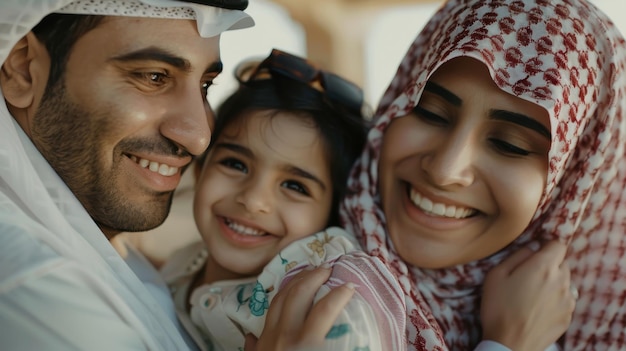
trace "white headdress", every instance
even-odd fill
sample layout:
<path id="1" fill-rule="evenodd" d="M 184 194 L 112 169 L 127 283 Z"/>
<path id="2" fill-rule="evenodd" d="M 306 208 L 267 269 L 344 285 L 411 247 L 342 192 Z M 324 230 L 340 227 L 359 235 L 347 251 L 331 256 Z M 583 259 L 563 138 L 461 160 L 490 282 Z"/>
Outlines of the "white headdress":
<path id="1" fill-rule="evenodd" d="M 0 239 L 3 243 L 10 242 L 11 235 L 27 233 L 33 239 L 44 243 L 58 254 L 88 268 L 91 281 L 115 307 L 117 312 L 131 327 L 139 332 L 150 350 L 177 350 L 186 348 L 183 340 L 170 320 L 157 304 L 148 291 L 113 248 L 103 234 L 68 188 L 37 150 L 10 114 L 0 90 Z M 4 63 L 13 46 L 44 17 L 53 12 L 175 18 L 195 18 L 198 23 L 198 31 L 204 37 L 214 36 L 226 30 L 249 27 L 255 23 L 242 11 L 169 0 L 77 1 L 61 0 L 1 0 L 0 5 L 0 62 Z M 3 262 L 0 269 L 7 269 Z"/>

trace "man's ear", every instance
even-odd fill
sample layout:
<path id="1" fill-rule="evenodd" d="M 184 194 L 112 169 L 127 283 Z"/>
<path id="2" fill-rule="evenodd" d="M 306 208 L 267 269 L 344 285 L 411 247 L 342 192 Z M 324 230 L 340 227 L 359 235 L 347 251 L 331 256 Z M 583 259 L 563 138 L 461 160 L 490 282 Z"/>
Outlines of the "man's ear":
<path id="1" fill-rule="evenodd" d="M 2 66 L 0 72 L 0 86 L 5 99 L 9 106 L 18 109 L 26 109 L 30 110 L 35 109 L 45 89 L 49 73 L 50 65 L 50 59 L 46 48 L 36 37 L 31 31 L 15 44 Z"/>

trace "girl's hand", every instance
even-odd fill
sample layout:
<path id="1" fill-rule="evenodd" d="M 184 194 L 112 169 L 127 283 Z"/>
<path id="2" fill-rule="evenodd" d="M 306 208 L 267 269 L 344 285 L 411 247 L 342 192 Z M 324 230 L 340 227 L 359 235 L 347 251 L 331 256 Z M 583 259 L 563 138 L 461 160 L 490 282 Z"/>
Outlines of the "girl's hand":
<path id="1" fill-rule="evenodd" d="M 544 350 L 558 339 L 567 329 L 571 321 L 577 296 L 576 288 L 571 288 L 569 267 L 564 262 L 567 246 L 557 241 L 547 243 L 537 253 L 525 248 L 520 250 L 489 272 L 485 280 L 481 305 L 481 321 L 483 328 L 483 340 L 492 340 L 500 343 L 515 351 L 539 351 Z"/>
<path id="2" fill-rule="evenodd" d="M 345 285 L 334 289 L 313 305 L 314 298 L 318 290 L 329 277 L 331 272 L 330 268 L 319 267 L 315 269 L 299 273 L 276 294 L 269 308 L 263 332 L 258 340 L 250 334 L 246 338 L 245 351 L 311 351 L 323 345 L 326 335 L 330 330 L 337 317 L 352 297 L 355 289 L 351 286 Z"/>

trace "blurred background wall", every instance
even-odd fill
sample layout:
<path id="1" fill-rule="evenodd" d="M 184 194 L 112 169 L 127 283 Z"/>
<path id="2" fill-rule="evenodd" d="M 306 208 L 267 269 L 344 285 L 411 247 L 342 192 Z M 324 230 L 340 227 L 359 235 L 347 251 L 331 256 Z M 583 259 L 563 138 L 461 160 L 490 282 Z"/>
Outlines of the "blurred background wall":
<path id="1" fill-rule="evenodd" d="M 256 56 L 261 57 L 266 56 L 275 48 L 308 57 L 322 68 L 332 70 L 362 86 L 369 104 L 375 107 L 391 79 L 406 50 L 425 23 L 441 4 L 442 0 L 249 0 L 249 7 L 246 11 L 254 17 L 256 24 L 254 28 L 224 33 L 221 42 L 222 57 L 224 64 L 224 72 L 209 91 L 209 100 L 214 108 L 237 87 L 232 71 L 241 60 Z M 162 226 L 150 232 L 129 234 L 121 239 L 131 241 L 149 256 L 157 265 L 175 249 L 199 239 L 192 215 L 193 181 L 192 172 L 187 171 L 175 196 L 171 214 Z M 612 18 L 622 32 L 626 34 L 626 0 L 590 0 Z"/>

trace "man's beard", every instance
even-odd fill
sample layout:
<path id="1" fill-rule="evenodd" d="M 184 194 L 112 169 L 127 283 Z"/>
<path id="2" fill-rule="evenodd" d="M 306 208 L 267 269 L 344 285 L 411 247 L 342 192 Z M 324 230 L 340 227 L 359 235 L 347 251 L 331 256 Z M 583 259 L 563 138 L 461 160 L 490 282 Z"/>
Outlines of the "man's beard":
<path id="1" fill-rule="evenodd" d="M 137 200 L 133 202 L 132 194 L 128 194 L 122 189 L 121 182 L 124 176 L 131 176 L 120 172 L 120 163 L 125 156 L 120 152 L 115 152 L 125 141 L 120 142 L 114 149 L 108 150 L 104 147 L 106 138 L 121 128 L 115 125 L 119 120 L 115 118 L 115 108 L 103 109 L 99 112 L 91 111 L 70 100 L 62 79 L 58 83 L 46 90 L 31 127 L 31 139 L 42 154 L 75 195 L 100 228 L 108 232 L 135 231 L 144 231 L 152 229 L 163 223 L 169 212 L 173 193 L 153 193 L 150 200 Z M 111 159 L 110 167 L 105 166 L 107 158 Z M 139 141 L 129 141 L 131 145 Z"/>

